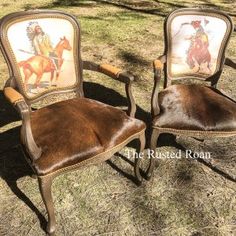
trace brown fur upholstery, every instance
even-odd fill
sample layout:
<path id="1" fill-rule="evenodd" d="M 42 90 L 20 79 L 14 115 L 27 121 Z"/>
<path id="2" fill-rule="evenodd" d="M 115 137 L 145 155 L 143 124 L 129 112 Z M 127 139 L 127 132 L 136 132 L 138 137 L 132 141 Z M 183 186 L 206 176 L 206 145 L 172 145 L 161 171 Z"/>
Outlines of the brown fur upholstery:
<path id="1" fill-rule="evenodd" d="M 173 85 L 160 92 L 158 97 L 160 109 L 160 113 L 155 117 L 153 122 L 154 126 L 170 128 L 190 130 L 217 131 L 232 131 L 236 130 L 236 102 L 224 95 L 216 89 L 200 85 Z"/>
<path id="2" fill-rule="evenodd" d="M 128 117 L 123 111 L 108 105 L 92 100 L 84 98 L 78 98 L 60 102 L 38 110 L 32 113 L 31 120 L 32 130 L 34 138 L 38 146 L 42 148 L 43 152 L 42 156 L 34 162 L 34 167 L 39 175 L 44 175 L 52 172 L 64 167 L 72 165 L 94 156 L 114 147 L 145 128 L 145 124 L 143 122 L 133 118 Z"/>

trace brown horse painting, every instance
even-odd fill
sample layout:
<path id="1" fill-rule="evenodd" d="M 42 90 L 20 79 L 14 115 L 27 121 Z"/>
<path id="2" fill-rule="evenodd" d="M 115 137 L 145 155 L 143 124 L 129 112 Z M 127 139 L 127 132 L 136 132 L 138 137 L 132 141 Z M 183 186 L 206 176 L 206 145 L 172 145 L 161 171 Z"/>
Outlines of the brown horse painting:
<path id="1" fill-rule="evenodd" d="M 46 73 L 50 72 L 51 74 L 50 79 L 50 83 L 52 83 L 54 77 L 54 73 L 56 70 L 56 68 L 53 61 L 50 57 L 48 57 L 41 55 L 35 55 L 24 61 L 19 62 L 18 65 L 23 68 L 24 78 L 24 82 L 26 90 L 28 90 L 28 81 L 30 77 L 34 74 L 36 75 L 36 80 L 35 84 L 36 88 L 38 87 L 41 79 L 44 73 Z M 70 51 L 72 48 L 67 38 L 64 35 L 64 37 L 60 39 L 54 50 L 57 57 L 55 58 L 58 62 L 58 66 L 56 74 L 56 81 L 58 80 L 59 74 L 64 60 L 62 57 L 64 49 Z"/>

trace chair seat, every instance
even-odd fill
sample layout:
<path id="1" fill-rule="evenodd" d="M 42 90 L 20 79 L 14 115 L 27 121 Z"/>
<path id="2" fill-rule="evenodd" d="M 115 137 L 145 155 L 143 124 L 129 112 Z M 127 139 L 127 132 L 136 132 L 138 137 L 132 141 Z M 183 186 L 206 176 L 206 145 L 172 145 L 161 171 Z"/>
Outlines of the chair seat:
<path id="1" fill-rule="evenodd" d="M 210 87 L 199 85 L 186 85 L 181 84 L 177 85 L 173 85 L 161 91 L 158 96 L 160 111 L 159 115 L 156 116 L 153 121 L 153 125 L 164 128 L 170 128 L 184 130 L 218 131 L 236 131 L 236 102 L 224 95 L 218 90 Z"/>
<path id="2" fill-rule="evenodd" d="M 88 159 L 113 148 L 138 133 L 145 129 L 145 124 L 141 121 L 127 116 L 125 112 L 119 109 L 113 107 L 90 99 L 82 98 L 77 98 L 56 103 L 33 112 L 31 118 L 32 133 L 37 145 L 42 148 L 42 155 L 32 164 L 38 175 L 45 175 L 65 167 L 73 165 Z"/>

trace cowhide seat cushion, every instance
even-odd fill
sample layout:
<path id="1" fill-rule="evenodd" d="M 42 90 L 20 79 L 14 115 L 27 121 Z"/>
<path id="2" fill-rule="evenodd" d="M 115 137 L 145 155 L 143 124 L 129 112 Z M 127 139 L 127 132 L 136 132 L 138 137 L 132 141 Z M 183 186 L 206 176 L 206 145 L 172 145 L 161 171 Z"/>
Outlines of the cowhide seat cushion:
<path id="1" fill-rule="evenodd" d="M 82 98 L 77 98 L 56 103 L 32 112 L 31 119 L 31 123 L 33 136 L 38 146 L 42 148 L 42 155 L 33 164 L 33 166 L 39 175 L 45 175 L 65 167 L 67 167 L 92 158 L 121 144 L 131 137 L 145 129 L 145 124 L 141 121 L 127 116 L 125 112 L 119 109 L 90 99 Z"/>

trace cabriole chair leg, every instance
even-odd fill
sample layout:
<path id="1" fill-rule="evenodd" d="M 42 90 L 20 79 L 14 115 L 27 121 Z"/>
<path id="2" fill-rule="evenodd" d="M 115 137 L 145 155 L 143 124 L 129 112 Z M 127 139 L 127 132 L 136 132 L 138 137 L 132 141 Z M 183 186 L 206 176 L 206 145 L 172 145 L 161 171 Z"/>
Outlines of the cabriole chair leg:
<path id="1" fill-rule="evenodd" d="M 155 155 L 157 143 L 158 138 L 161 133 L 160 132 L 158 129 L 153 129 L 151 137 L 150 149 L 151 152 L 154 151 L 154 155 L 150 155 L 150 162 L 147 172 L 146 176 L 147 180 L 150 180 L 153 174 L 153 172 L 155 164 Z"/>
<path id="2" fill-rule="evenodd" d="M 55 234 L 56 225 L 54 209 L 53 201 L 52 196 L 51 189 L 52 181 L 52 177 L 50 176 L 48 177 L 39 177 L 38 179 L 39 183 L 39 187 L 41 195 L 47 211 L 48 215 L 48 222 L 46 230 L 49 235 L 52 236 Z"/>
<path id="3" fill-rule="evenodd" d="M 139 184 L 141 184 L 142 180 L 142 177 L 140 173 L 140 169 L 141 157 L 137 156 L 135 159 L 135 163 L 134 168 L 135 177 L 137 178 Z M 139 148 L 139 152 L 137 153 L 142 153 L 144 151 L 145 145 L 145 133 L 142 133 L 139 138 L 140 145 Z"/>

